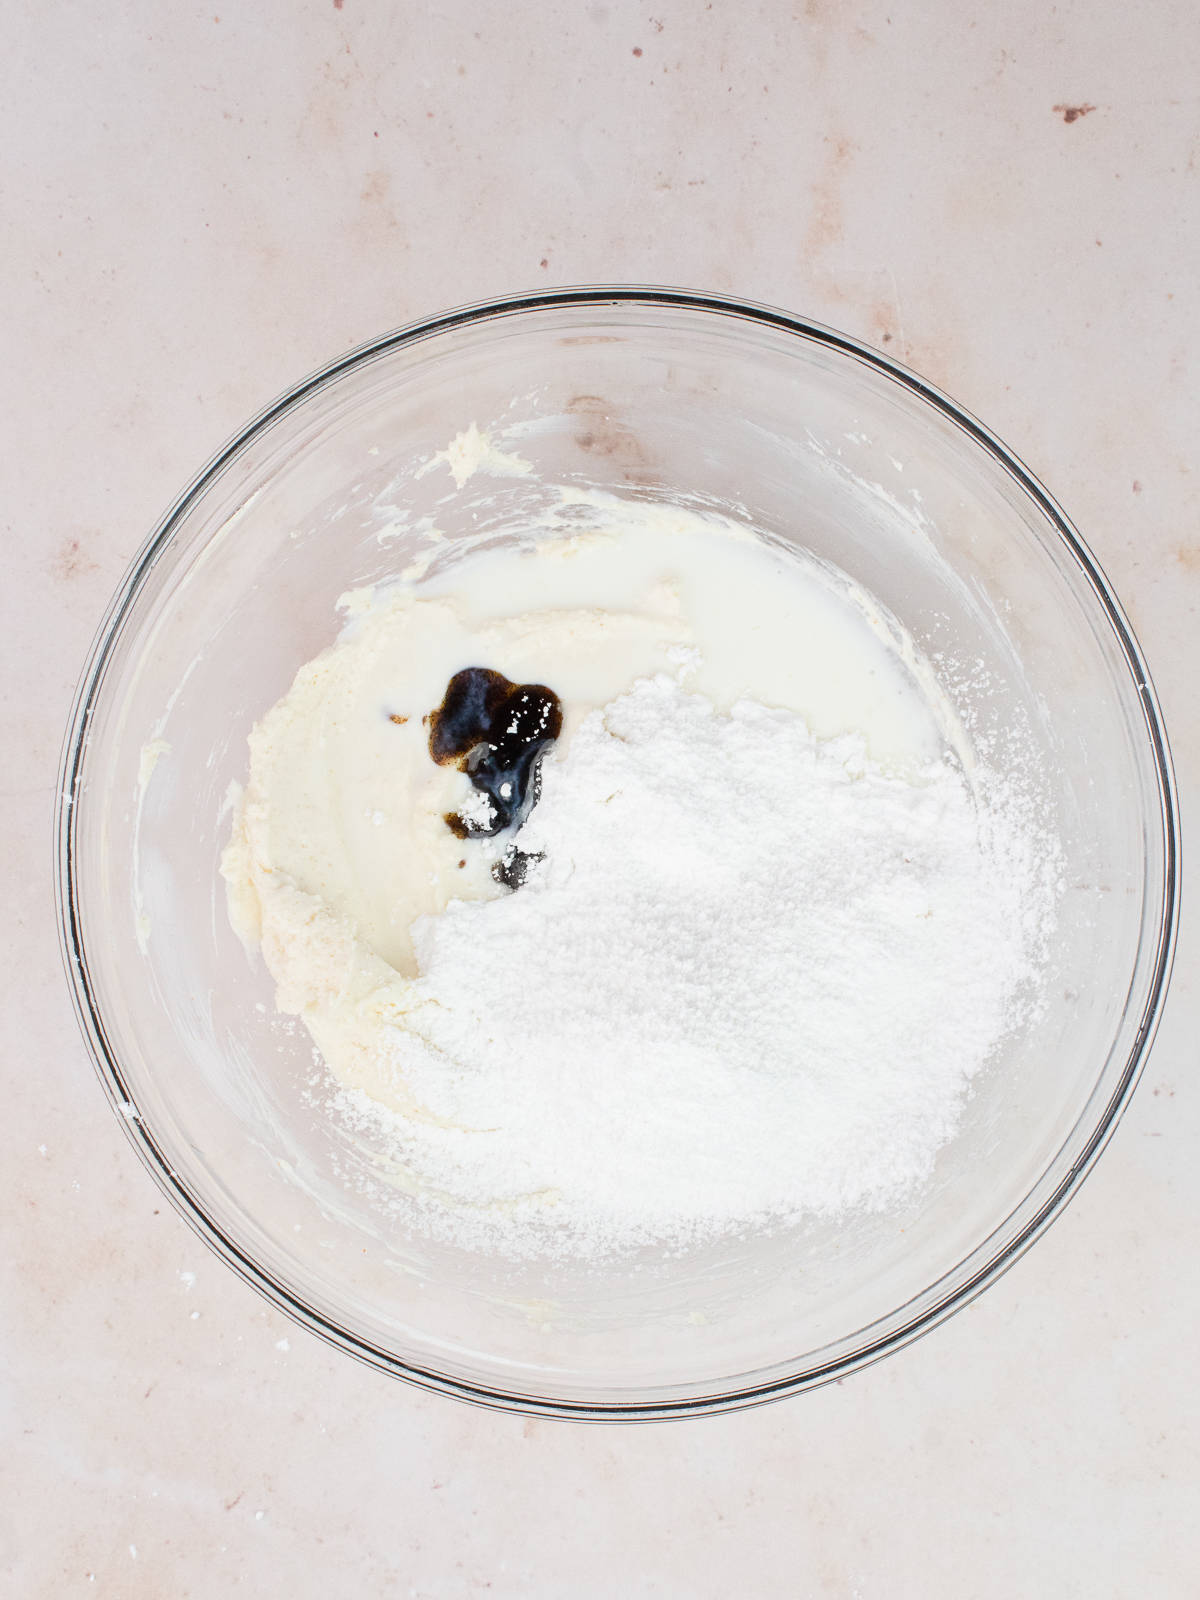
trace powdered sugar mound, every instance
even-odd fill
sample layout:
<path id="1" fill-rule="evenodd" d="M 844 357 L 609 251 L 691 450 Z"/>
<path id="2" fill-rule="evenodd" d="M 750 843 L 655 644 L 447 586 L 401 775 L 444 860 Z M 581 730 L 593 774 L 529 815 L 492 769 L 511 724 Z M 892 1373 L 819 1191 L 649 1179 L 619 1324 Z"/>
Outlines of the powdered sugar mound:
<path id="1" fill-rule="evenodd" d="M 491 901 L 457 902 L 412 929 L 420 971 L 404 1026 L 387 1029 L 384 1048 L 424 1116 L 393 1119 L 397 1154 L 428 1201 L 426 1221 L 463 1242 L 525 1255 L 553 1249 L 589 1256 L 652 1241 L 679 1246 L 732 1229 L 894 1203 L 928 1176 L 936 1151 L 952 1135 L 967 1086 L 1015 1018 L 1034 973 L 1048 909 L 1035 884 L 1035 853 L 1018 823 L 983 805 L 954 765 L 935 763 L 910 780 L 872 766 L 857 736 L 818 743 L 798 716 L 744 700 L 726 717 L 668 676 L 643 681 L 580 726 L 563 758 L 545 762 L 540 803 L 516 839 L 520 849 L 544 856 L 519 892 Z"/>

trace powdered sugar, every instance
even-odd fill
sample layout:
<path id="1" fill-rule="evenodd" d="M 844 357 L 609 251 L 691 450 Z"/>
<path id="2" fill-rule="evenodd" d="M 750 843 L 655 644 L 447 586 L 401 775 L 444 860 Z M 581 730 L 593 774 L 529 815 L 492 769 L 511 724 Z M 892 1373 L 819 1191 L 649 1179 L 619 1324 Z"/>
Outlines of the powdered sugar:
<path id="1" fill-rule="evenodd" d="M 871 764 L 859 736 L 816 741 L 799 715 L 741 700 L 726 717 L 669 675 L 644 680 L 578 727 L 562 759 L 545 762 L 541 800 L 516 842 L 544 858 L 518 892 L 496 900 L 457 901 L 412 928 L 419 970 L 402 1021 L 381 1034 L 389 1071 L 421 1109 L 415 1118 L 387 1112 L 354 1090 L 340 1104 L 383 1129 L 426 1227 L 461 1242 L 523 1256 L 554 1251 L 593 1256 L 653 1241 L 677 1248 L 722 1232 L 895 1203 L 929 1176 L 937 1150 L 953 1133 L 969 1083 L 1029 1002 L 1052 909 L 1051 875 L 1028 822 L 983 780 L 970 788 L 958 766 L 940 761 L 905 779 Z"/>

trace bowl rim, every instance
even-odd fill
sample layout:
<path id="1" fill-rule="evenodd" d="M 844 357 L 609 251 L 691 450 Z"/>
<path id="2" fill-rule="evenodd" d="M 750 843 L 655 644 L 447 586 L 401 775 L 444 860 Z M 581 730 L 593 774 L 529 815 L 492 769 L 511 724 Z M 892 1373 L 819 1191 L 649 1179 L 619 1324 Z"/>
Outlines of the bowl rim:
<path id="1" fill-rule="evenodd" d="M 1013 1265 L 1063 1209 L 1110 1140 L 1138 1081 L 1161 1018 L 1178 932 L 1180 841 L 1177 791 L 1164 723 L 1141 647 L 1101 567 L 1068 517 L 1025 464 L 976 418 L 921 376 L 860 340 L 803 317 L 733 296 L 656 286 L 624 284 L 565 287 L 473 302 L 402 326 L 350 349 L 284 391 L 219 448 L 171 505 L 133 558 L 96 631 L 73 699 L 61 753 L 55 809 L 55 888 L 60 950 L 78 1022 L 95 1069 L 133 1147 L 165 1196 L 204 1242 L 243 1279 L 296 1323 L 376 1369 L 424 1388 L 497 1410 L 535 1416 L 606 1422 L 661 1420 L 744 1409 L 840 1380 L 913 1342 L 963 1308 Z M 77 898 L 76 807 L 90 726 L 118 638 L 147 576 L 191 508 L 249 443 L 304 400 L 355 368 L 431 336 L 524 313 L 623 306 L 705 312 L 768 327 L 838 352 L 887 376 L 954 424 L 995 461 L 1034 503 L 1077 564 L 1117 641 L 1136 690 L 1155 774 L 1160 807 L 1163 883 L 1149 988 L 1124 1068 L 1085 1145 L 1050 1195 L 1009 1241 L 985 1256 L 974 1272 L 924 1309 L 848 1351 L 780 1378 L 697 1395 L 626 1400 L 556 1399 L 470 1382 L 404 1358 L 354 1333 L 304 1302 L 213 1221 L 183 1174 L 175 1170 L 133 1099 L 91 981 Z"/>

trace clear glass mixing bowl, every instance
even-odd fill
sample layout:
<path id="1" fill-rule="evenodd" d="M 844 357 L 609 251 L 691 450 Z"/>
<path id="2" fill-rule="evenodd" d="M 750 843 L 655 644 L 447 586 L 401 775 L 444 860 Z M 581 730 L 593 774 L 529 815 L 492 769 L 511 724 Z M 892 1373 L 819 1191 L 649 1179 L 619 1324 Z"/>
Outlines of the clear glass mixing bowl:
<path id="1" fill-rule="evenodd" d="M 1063 514 L 1004 446 L 924 382 L 850 339 L 763 307 L 663 290 L 587 289 L 513 299 L 451 313 L 377 340 L 334 363 L 273 404 L 208 465 L 146 543 L 116 595 L 83 677 L 65 747 L 58 826 L 62 939 L 79 1015 L 102 1079 L 142 1158 L 190 1223 L 245 1279 L 312 1330 L 390 1373 L 495 1407 L 594 1419 L 654 1418 L 734 1408 L 817 1385 L 892 1352 L 966 1303 L 1020 1254 L 1064 1203 L 1109 1136 L 1138 1076 L 1163 999 L 1176 921 L 1177 823 L 1167 744 L 1140 650 L 1100 570 Z M 539 479 L 655 498 L 705 497 L 836 564 L 881 599 L 932 658 L 969 725 L 1003 758 L 1019 744 L 1064 839 L 1067 885 L 1045 1012 L 974 1085 L 959 1134 L 942 1152 L 933 1181 L 902 1213 L 786 1230 L 665 1261 L 651 1253 L 608 1267 L 505 1265 L 409 1234 L 370 1200 L 378 1154 L 305 1103 L 312 1058 L 306 1034 L 279 1029 L 269 979 L 231 932 L 217 868 L 229 824 L 222 807 L 230 781 L 245 775 L 247 730 L 337 629 L 336 597 L 399 572 L 421 547 L 421 519 L 435 512 L 448 541 L 518 515 L 540 491 L 533 479 L 490 480 L 443 503 L 446 476 L 413 470 L 472 421 L 534 463 Z"/>

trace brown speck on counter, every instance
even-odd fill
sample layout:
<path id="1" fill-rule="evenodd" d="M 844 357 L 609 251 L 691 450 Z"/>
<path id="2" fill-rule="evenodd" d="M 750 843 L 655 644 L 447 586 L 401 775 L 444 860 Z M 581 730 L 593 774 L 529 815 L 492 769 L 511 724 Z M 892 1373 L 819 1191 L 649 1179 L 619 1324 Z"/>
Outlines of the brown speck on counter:
<path id="1" fill-rule="evenodd" d="M 643 51 L 641 47 L 633 47 L 632 52 L 633 56 L 640 57 L 643 55 Z"/>
<path id="2" fill-rule="evenodd" d="M 382 201 L 386 197 L 391 181 L 390 173 L 385 170 L 378 170 L 367 174 L 360 193 L 360 200 L 368 204 Z"/>
<path id="3" fill-rule="evenodd" d="M 548 267 L 548 259 L 544 257 L 541 258 L 539 263 L 540 267 L 544 269 Z"/>
<path id="4" fill-rule="evenodd" d="M 84 575 L 98 570 L 97 563 L 91 560 L 83 549 L 79 538 L 69 538 L 62 541 L 57 552 L 50 563 L 50 571 L 53 578 L 62 582 L 67 582 Z"/>
<path id="5" fill-rule="evenodd" d="M 1055 113 L 1060 115 L 1065 124 L 1070 124 L 1094 111 L 1097 107 L 1089 102 L 1076 105 L 1071 105 L 1059 103 L 1052 108 Z"/>
<path id="6" fill-rule="evenodd" d="M 405 725 L 409 719 L 408 717 L 397 713 L 390 713 L 388 719 L 390 722 L 398 726 Z"/>
<path id="7" fill-rule="evenodd" d="M 881 336 L 883 344 L 891 342 L 893 336 L 890 332 L 884 331 Z"/>
<path id="8" fill-rule="evenodd" d="M 850 138 L 826 134 L 821 142 L 828 152 L 824 157 L 824 169 L 813 185 L 810 198 L 810 216 L 803 240 L 804 249 L 809 258 L 818 257 L 840 244 L 844 236 L 843 191 L 857 147 Z"/>
<path id="9" fill-rule="evenodd" d="M 333 0 L 333 6 L 335 10 L 340 11 L 343 9 L 344 0 Z"/>
<path id="10" fill-rule="evenodd" d="M 1131 487 L 1133 493 L 1138 494 L 1142 492 L 1142 483 L 1138 480 L 1133 480 Z"/>

